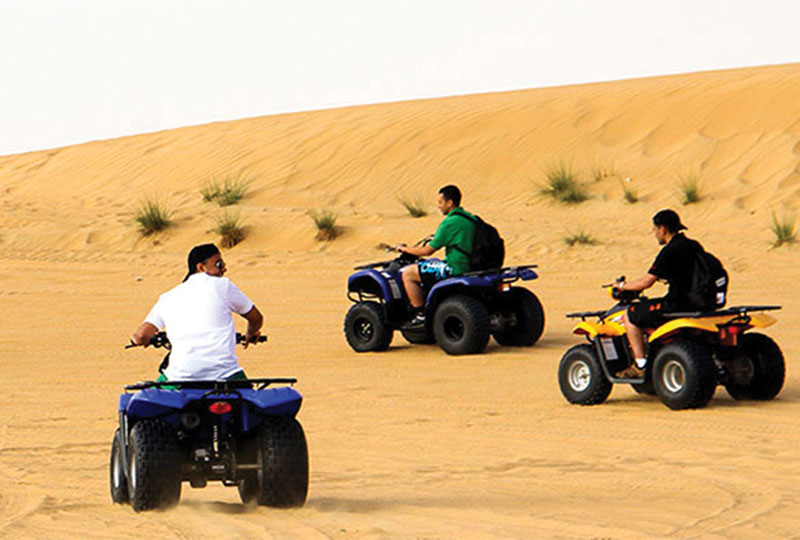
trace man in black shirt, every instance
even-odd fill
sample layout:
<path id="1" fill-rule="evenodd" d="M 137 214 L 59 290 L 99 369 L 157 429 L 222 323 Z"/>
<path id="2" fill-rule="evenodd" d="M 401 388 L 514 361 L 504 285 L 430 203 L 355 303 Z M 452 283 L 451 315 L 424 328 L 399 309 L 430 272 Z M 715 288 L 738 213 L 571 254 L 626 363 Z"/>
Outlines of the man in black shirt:
<path id="1" fill-rule="evenodd" d="M 692 283 L 695 256 L 702 248 L 698 242 L 685 237 L 681 231 L 686 228 L 681 222 L 679 216 L 673 210 L 665 209 L 655 214 L 653 218 L 653 229 L 655 237 L 662 248 L 645 276 L 636 280 L 628 282 L 623 281 L 616 284 L 618 290 L 642 291 L 650 287 L 658 280 L 666 281 L 669 286 L 667 295 L 661 298 L 652 299 L 632 304 L 625 313 L 624 322 L 634 356 L 634 364 L 615 375 L 621 378 L 640 378 L 644 376 L 646 366 L 645 343 L 643 329 L 654 329 L 666 321 L 664 313 L 684 311 L 692 311 L 694 307 L 687 297 Z"/>

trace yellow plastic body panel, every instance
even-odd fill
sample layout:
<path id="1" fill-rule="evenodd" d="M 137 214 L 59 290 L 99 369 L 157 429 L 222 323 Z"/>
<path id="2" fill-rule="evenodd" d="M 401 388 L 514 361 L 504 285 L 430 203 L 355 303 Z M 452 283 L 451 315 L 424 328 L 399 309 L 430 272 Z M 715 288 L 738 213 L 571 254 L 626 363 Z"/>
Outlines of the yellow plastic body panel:
<path id="1" fill-rule="evenodd" d="M 594 338 L 599 335 L 608 336 L 621 336 L 625 334 L 626 330 L 622 320 L 622 311 L 620 314 L 600 322 L 581 321 L 573 329 L 574 334 L 588 335 L 589 337 Z"/>
<path id="2" fill-rule="evenodd" d="M 648 341 L 652 342 L 680 330 L 689 329 L 705 331 L 715 333 L 719 332 L 719 327 L 728 323 L 738 316 L 733 315 L 696 318 L 681 318 L 672 320 L 659 327 L 657 330 L 650 335 Z M 776 319 L 764 313 L 747 314 L 750 319 L 749 327 L 763 328 L 775 324 Z"/>

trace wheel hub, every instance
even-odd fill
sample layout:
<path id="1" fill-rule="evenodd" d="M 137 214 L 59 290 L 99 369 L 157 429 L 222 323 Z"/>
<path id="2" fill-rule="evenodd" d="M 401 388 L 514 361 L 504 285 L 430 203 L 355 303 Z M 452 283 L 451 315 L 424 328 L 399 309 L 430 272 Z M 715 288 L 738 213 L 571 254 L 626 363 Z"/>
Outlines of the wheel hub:
<path id="1" fill-rule="evenodd" d="M 684 388 L 686 375 L 683 365 L 679 362 L 675 360 L 670 360 L 665 364 L 662 374 L 662 382 L 667 390 L 672 393 L 678 393 Z"/>
<path id="2" fill-rule="evenodd" d="M 464 333 L 464 324 L 459 318 L 455 317 L 448 317 L 444 322 L 443 326 L 444 332 L 448 339 L 455 341 L 459 340 L 463 337 Z"/>
<path id="3" fill-rule="evenodd" d="M 371 322 L 366 319 L 357 319 L 355 323 L 355 332 L 358 337 L 363 341 L 369 341 L 373 337 L 374 333 L 374 327 Z"/>
<path id="4" fill-rule="evenodd" d="M 569 368 L 568 373 L 568 381 L 571 388 L 577 392 L 583 392 L 589 387 L 591 380 L 591 371 L 587 363 L 579 360 L 574 362 Z"/>

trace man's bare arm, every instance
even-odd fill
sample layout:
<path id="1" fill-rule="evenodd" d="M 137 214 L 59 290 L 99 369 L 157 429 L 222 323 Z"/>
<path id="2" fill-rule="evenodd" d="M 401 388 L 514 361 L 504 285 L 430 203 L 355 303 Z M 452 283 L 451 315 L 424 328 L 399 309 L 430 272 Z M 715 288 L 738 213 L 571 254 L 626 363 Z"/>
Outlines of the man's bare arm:
<path id="1" fill-rule="evenodd" d="M 132 335 L 131 338 L 132 343 L 138 346 L 145 346 L 149 345 L 150 339 L 160 330 L 154 325 L 147 322 L 143 322 Z"/>
<path id="2" fill-rule="evenodd" d="M 642 291 L 651 287 L 659 279 L 654 275 L 649 273 L 644 276 L 636 280 L 623 282 L 620 287 L 621 290 L 638 291 Z"/>
<path id="3" fill-rule="evenodd" d="M 245 342 L 242 347 L 247 348 L 251 340 L 260 336 L 260 330 L 263 324 L 263 316 L 255 305 L 247 313 L 242 315 L 248 322 L 247 329 L 245 335 Z"/>

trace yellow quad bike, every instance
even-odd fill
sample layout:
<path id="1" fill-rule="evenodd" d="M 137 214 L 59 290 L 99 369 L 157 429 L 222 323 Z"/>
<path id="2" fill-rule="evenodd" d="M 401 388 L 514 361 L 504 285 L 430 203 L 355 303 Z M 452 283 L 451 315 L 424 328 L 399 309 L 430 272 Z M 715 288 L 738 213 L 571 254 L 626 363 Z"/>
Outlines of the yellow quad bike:
<path id="1" fill-rule="evenodd" d="M 604 403 L 615 384 L 630 384 L 638 393 L 655 394 L 670 409 L 702 408 L 711 400 L 718 384 L 722 384 L 733 399 L 772 400 L 783 387 L 785 373 L 784 357 L 778 345 L 768 336 L 749 330 L 769 327 L 777 320 L 764 312 L 782 308 L 773 305 L 739 306 L 711 312 L 671 313 L 668 322 L 649 332 L 646 338 L 648 363 L 644 377 L 639 379 L 621 379 L 614 376 L 634 362 L 623 322 L 624 312 L 631 303 L 647 299 L 635 291 L 621 291 L 609 285 L 605 285 L 617 304 L 608 310 L 571 313 L 566 317 L 581 319 L 572 332 L 586 337 L 589 343 L 572 346 L 563 356 L 559 365 L 558 375 L 561 392 L 570 403 L 588 405 Z"/>

